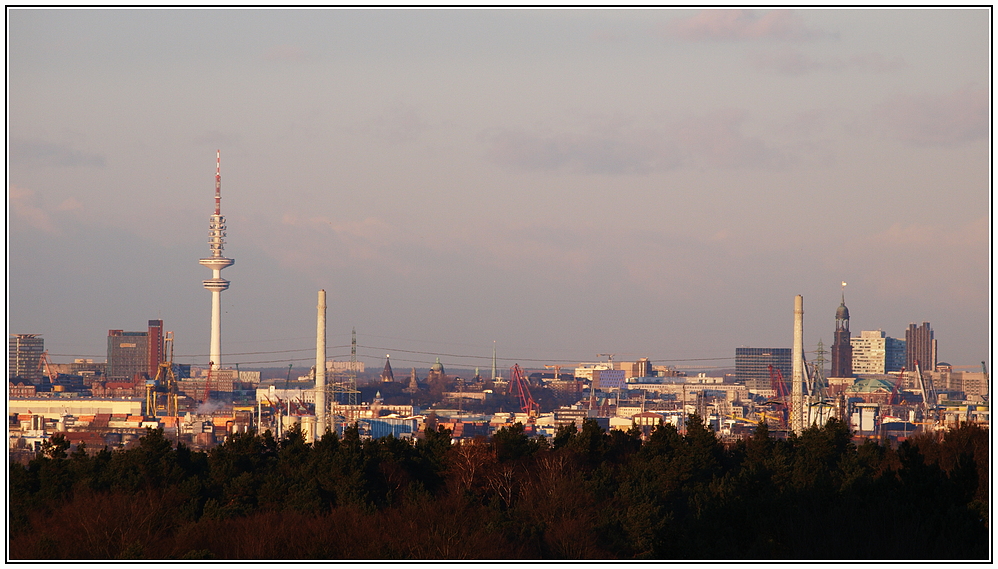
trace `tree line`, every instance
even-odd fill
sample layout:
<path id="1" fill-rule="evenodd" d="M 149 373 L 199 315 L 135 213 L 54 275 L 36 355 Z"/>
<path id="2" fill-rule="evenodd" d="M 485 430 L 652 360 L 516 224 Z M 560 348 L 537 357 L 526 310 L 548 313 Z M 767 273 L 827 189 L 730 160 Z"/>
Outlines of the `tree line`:
<path id="1" fill-rule="evenodd" d="M 414 443 L 392 437 L 363 441 L 355 427 L 308 444 L 295 428 L 278 440 L 269 432 L 235 434 L 210 451 L 196 451 L 166 439 L 162 430 L 149 430 L 134 448 L 89 454 L 56 435 L 29 464 L 9 464 L 9 551 L 11 559 L 434 559 L 881 560 L 989 559 L 988 432 L 974 425 L 908 439 L 895 448 L 870 441 L 856 445 L 847 426 L 836 420 L 783 439 L 774 438 L 763 424 L 746 440 L 725 444 L 694 414 L 684 434 L 667 424 L 658 426 L 645 441 L 637 430 L 604 432 L 594 420 L 560 428 L 552 442 L 527 436 L 520 424 L 498 430 L 492 437 L 452 444 L 447 429 L 431 431 Z"/>

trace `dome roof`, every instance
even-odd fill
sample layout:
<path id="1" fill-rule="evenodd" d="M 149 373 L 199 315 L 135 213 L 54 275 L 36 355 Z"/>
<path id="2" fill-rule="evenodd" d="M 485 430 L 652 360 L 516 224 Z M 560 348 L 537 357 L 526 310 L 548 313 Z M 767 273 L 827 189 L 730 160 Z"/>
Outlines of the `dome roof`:
<path id="1" fill-rule="evenodd" d="M 864 379 L 857 379 L 853 385 L 846 388 L 845 392 L 856 393 L 865 393 L 888 392 L 893 391 L 894 385 L 887 381 L 882 379 L 870 378 Z"/>
<path id="2" fill-rule="evenodd" d="M 439 357 L 437 357 L 435 363 L 431 366 L 430 370 L 433 372 L 438 372 L 443 373 L 443 367 L 439 359 Z"/>
<path id="3" fill-rule="evenodd" d="M 837 309 L 836 312 L 836 320 L 849 320 L 849 312 L 846 306 L 843 301 Z"/>

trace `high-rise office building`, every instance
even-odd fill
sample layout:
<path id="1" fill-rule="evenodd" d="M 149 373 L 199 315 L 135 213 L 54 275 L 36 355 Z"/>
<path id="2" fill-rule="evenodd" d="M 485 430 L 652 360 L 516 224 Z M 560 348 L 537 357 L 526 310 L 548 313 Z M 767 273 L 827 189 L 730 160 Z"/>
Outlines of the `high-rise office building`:
<path id="1" fill-rule="evenodd" d="M 851 338 L 852 358 L 852 371 L 856 374 L 885 374 L 889 372 L 899 371 L 905 365 L 906 341 L 889 337 L 882 331 L 877 331 L 862 331 L 860 336 Z"/>
<path id="2" fill-rule="evenodd" d="M 853 358 L 849 326 L 849 311 L 844 302 L 844 292 L 841 304 L 836 310 L 835 321 L 835 330 L 831 352 L 831 372 L 829 377 L 844 378 L 853 377 Z"/>
<path id="3" fill-rule="evenodd" d="M 164 350 L 165 349 L 163 333 L 163 320 L 148 320 L 148 367 L 150 378 L 155 378 L 160 363 L 166 361 Z"/>
<path id="4" fill-rule="evenodd" d="M 44 348 L 44 341 L 39 334 L 10 334 L 8 352 L 8 378 L 13 380 L 16 376 L 32 383 L 40 383 L 42 379 L 42 372 L 40 368 L 40 361 Z"/>
<path id="5" fill-rule="evenodd" d="M 138 376 L 154 379 L 159 364 L 163 359 L 164 354 L 163 333 L 163 320 L 149 320 L 147 332 L 129 332 L 121 330 L 109 330 L 107 344 L 107 362 L 106 375 L 109 380 L 131 381 Z"/>
<path id="6" fill-rule="evenodd" d="M 771 389 L 771 384 L 769 366 L 779 369 L 785 381 L 789 381 L 792 374 L 792 354 L 790 348 L 757 348 L 741 347 L 736 349 L 736 381 L 743 382 L 748 389 Z"/>
<path id="7" fill-rule="evenodd" d="M 911 322 L 906 332 L 905 337 L 907 348 L 905 367 L 909 370 L 914 370 L 916 360 L 920 362 L 921 369 L 926 372 L 935 370 L 937 362 L 937 344 L 934 338 L 934 333 L 930 328 L 929 322 L 923 322 L 920 327 Z"/>

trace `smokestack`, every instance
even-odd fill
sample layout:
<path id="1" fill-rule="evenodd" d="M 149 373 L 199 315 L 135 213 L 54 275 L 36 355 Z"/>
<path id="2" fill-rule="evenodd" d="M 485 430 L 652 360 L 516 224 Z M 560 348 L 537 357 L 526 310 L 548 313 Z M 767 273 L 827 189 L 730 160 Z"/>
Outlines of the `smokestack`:
<path id="1" fill-rule="evenodd" d="M 803 430 L 804 416 L 804 398 L 803 391 L 804 373 L 803 350 L 803 298 L 800 294 L 795 297 L 794 314 L 794 337 L 792 351 L 792 375 L 791 398 L 791 428 L 794 433 L 799 435 Z"/>
<path id="2" fill-rule="evenodd" d="M 326 314 L 326 294 L 323 288 L 318 293 L 317 320 L 316 345 L 315 399 L 317 440 L 323 435 L 327 427 L 326 420 Z"/>

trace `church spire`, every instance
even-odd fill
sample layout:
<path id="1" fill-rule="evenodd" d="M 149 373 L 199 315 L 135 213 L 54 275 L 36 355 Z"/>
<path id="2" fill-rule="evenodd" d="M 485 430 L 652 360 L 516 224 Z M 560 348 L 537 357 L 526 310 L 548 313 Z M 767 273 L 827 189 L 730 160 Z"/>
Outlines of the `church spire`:
<path id="1" fill-rule="evenodd" d="M 844 290 L 846 282 L 842 281 L 841 303 L 835 313 L 835 332 L 831 352 L 831 377 L 844 378 L 852 377 L 852 354 L 849 324 L 850 315 L 844 301 Z"/>
<path id="2" fill-rule="evenodd" d="M 381 375 L 382 382 L 388 383 L 389 382 L 394 382 L 394 376 L 393 371 L 390 364 L 390 356 L 386 354 L 386 361 L 384 369 Z"/>

